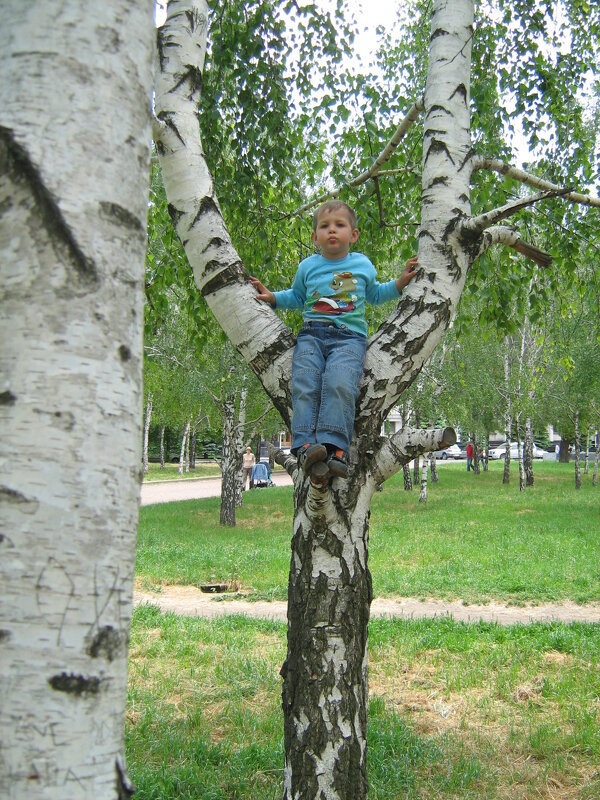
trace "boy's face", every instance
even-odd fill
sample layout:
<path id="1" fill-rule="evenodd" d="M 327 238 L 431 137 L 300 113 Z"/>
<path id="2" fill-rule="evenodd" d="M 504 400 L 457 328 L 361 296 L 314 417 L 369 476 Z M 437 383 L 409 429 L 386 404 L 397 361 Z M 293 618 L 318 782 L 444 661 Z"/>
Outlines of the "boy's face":
<path id="1" fill-rule="evenodd" d="M 318 217 L 316 229 L 312 235 L 314 244 L 321 248 L 322 255 L 326 258 L 336 260 L 344 257 L 348 254 L 350 245 L 357 241 L 359 233 L 358 228 L 353 228 L 347 212 L 343 208 L 333 211 L 325 210 Z"/>

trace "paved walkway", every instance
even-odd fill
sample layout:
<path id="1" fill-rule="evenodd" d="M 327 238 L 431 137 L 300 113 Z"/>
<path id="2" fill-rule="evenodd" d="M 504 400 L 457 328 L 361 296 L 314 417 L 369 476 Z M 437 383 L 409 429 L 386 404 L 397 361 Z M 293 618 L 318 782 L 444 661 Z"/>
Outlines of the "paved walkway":
<path id="1" fill-rule="evenodd" d="M 141 487 L 141 505 L 145 505 L 193 499 L 201 499 L 211 497 L 219 497 L 221 492 L 221 480 L 219 476 L 214 478 L 204 478 L 176 480 L 154 481 L 144 482 Z M 272 479 L 276 486 L 292 486 L 292 481 L 287 472 L 273 472 Z M 263 489 L 256 489 L 255 491 L 266 491 Z"/>

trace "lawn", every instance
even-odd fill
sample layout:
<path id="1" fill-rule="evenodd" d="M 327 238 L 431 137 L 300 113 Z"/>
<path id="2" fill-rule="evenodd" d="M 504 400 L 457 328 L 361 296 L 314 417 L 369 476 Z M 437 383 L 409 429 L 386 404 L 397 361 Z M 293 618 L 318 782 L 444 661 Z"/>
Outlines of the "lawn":
<path id="1" fill-rule="evenodd" d="M 370 707 L 368 736 L 370 800 L 456 798 L 472 800 L 532 798 L 591 800 L 600 797 L 600 626 L 531 625 L 502 628 L 494 624 L 467 625 L 449 620 L 395 621 L 377 619 L 370 623 Z M 279 800 L 282 791 L 283 739 L 279 669 L 285 657 L 285 625 L 233 616 L 214 621 L 164 614 L 147 605 L 136 610 L 132 631 L 126 736 L 128 764 L 140 800 Z"/>
<path id="2" fill-rule="evenodd" d="M 369 759 L 370 800 L 449 798 L 457 800 L 599 800 L 600 791 L 600 625 L 468 625 L 446 618 L 433 620 L 371 620 L 369 637 L 370 676 Z M 137 608 L 132 627 L 126 737 L 128 763 L 140 800 L 279 800 L 282 791 L 283 747 L 280 668 L 285 656 L 285 625 L 233 616 L 211 620 L 163 614 L 154 606 Z M 390 481 L 372 501 L 370 561 L 376 595 L 461 598 L 466 602 L 497 600 L 516 603 L 571 599 L 581 602 L 600 599 L 599 550 L 600 494 L 586 475 L 582 490 L 575 492 L 572 465 L 536 464 L 536 486 L 520 495 L 515 478 L 507 488 L 501 484 L 501 464 L 476 478 L 459 465 L 443 465 L 426 504 L 418 504 L 418 492 L 404 493 L 401 479 Z M 136 581 L 157 591 L 167 583 L 234 582 L 256 598 L 285 598 L 292 518 L 292 489 L 271 489 L 246 493 L 236 529 L 220 528 L 218 499 L 142 507 Z"/>
<path id="3" fill-rule="evenodd" d="M 401 475 L 393 478 L 373 497 L 370 532 L 370 564 L 376 596 L 408 596 L 459 599 L 469 604 L 494 599 L 517 604 L 568 599 L 580 602 L 600 599 L 600 491 L 587 475 L 580 491 L 574 489 L 573 466 L 551 463 L 536 464 L 535 486 L 520 494 L 516 475 L 508 486 L 501 484 L 502 464 L 492 463 L 489 472 L 475 477 L 460 464 L 445 464 L 439 468 L 440 482 L 430 484 L 427 504 L 418 503 L 418 491 L 404 492 Z M 244 494 L 244 505 L 237 513 L 236 529 L 220 527 L 218 498 L 142 507 L 136 573 L 139 586 L 159 589 L 161 584 L 231 583 L 256 599 L 286 599 L 293 507 L 292 488 L 272 488 Z"/>

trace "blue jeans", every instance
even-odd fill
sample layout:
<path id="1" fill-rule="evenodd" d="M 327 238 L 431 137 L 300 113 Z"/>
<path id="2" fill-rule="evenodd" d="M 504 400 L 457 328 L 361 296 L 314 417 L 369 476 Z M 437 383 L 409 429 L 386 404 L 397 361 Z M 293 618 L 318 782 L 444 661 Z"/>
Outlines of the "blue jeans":
<path id="1" fill-rule="evenodd" d="M 292 429 L 292 452 L 306 444 L 315 443 L 330 444 L 347 452 L 353 435 L 355 408 L 359 382 L 362 374 L 367 341 L 365 336 L 327 322 L 308 322 L 304 324 L 298 335 L 292 363 L 292 396 L 293 406 Z"/>

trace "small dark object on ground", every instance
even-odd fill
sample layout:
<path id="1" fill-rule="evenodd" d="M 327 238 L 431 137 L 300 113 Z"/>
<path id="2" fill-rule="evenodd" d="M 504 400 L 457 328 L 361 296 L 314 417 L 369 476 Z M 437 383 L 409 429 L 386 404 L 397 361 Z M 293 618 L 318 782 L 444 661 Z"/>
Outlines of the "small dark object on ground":
<path id="1" fill-rule="evenodd" d="M 202 592 L 207 593 L 216 593 L 227 592 L 230 588 L 228 584 L 208 584 L 206 585 L 201 585 L 200 588 Z"/>

